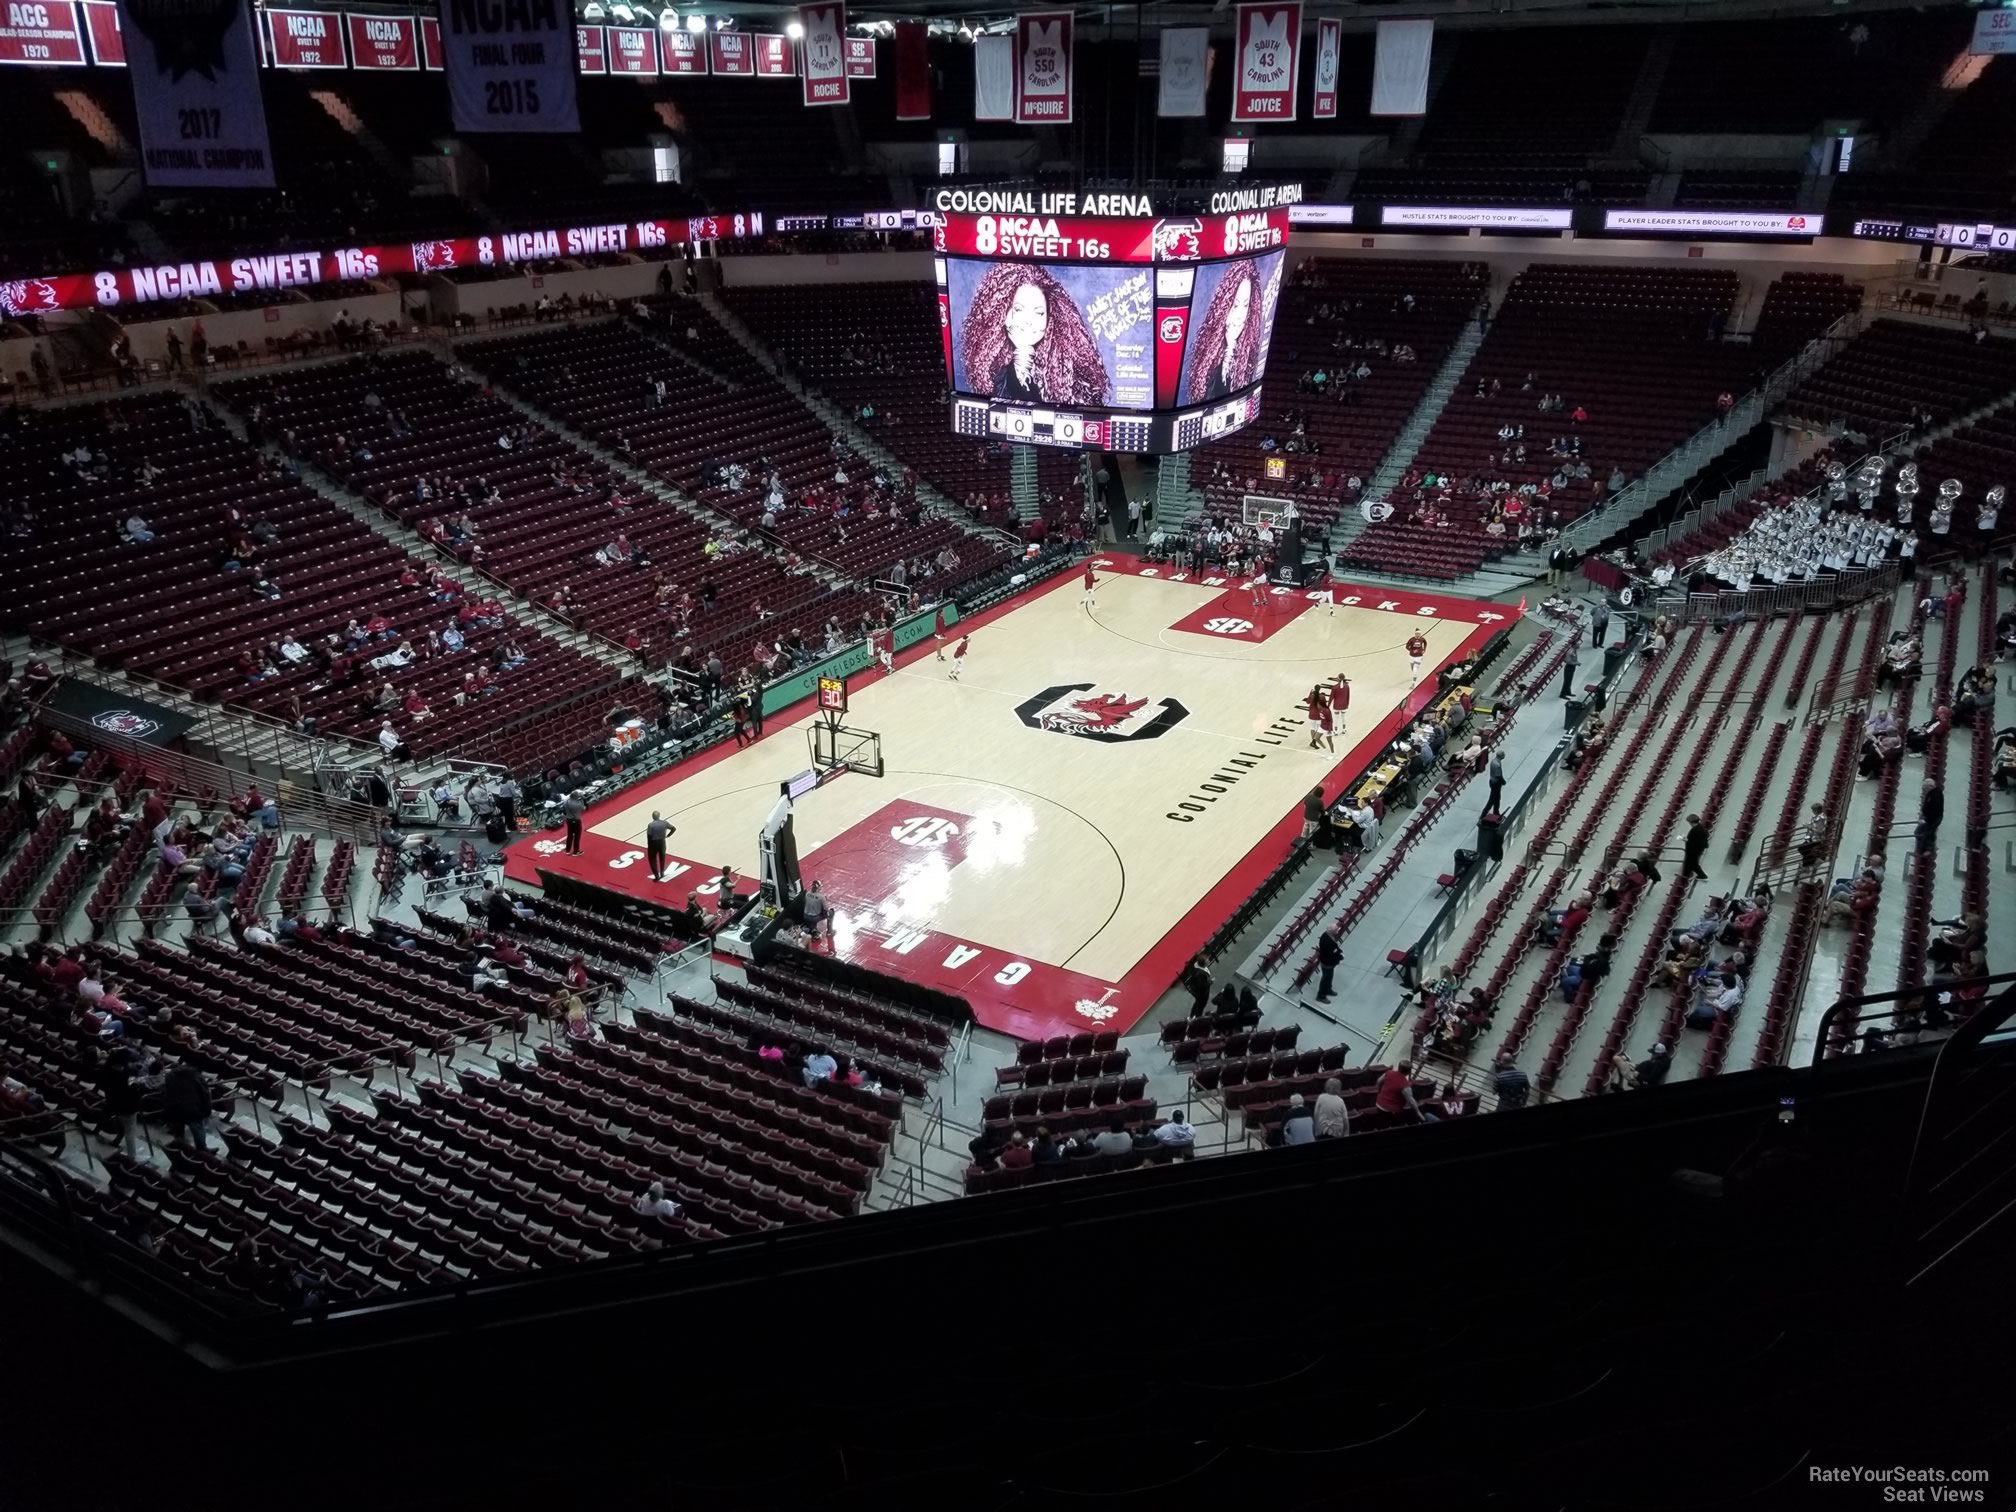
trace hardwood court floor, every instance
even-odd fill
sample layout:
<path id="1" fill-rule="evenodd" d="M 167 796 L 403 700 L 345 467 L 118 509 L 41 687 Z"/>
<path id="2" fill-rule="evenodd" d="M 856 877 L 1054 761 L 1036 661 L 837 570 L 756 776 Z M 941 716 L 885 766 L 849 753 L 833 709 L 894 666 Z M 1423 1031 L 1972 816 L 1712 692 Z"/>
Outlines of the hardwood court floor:
<path id="1" fill-rule="evenodd" d="M 1416 702 L 1433 692 L 1435 669 L 1488 636 L 1503 610 L 1483 602 L 1334 590 L 1360 602 L 1326 606 L 1299 592 L 1271 591 L 1258 609 L 1244 586 L 1174 577 L 1102 557 L 1096 609 L 1085 609 L 1076 573 L 974 620 L 971 651 L 958 681 L 925 641 L 892 674 L 855 677 L 846 724 L 880 732 L 885 778 L 848 774 L 798 801 L 793 822 L 806 881 L 819 880 L 836 911 L 834 948 L 845 957 L 969 997 L 983 1023 L 1026 1037 L 1135 1023 L 1200 944 L 1271 869 L 1299 829 L 1299 803 L 1313 785 L 1332 793 L 1388 738 L 1411 691 L 1404 643 L 1418 626 L 1430 642 Z M 772 719 L 757 745 L 701 758 L 590 812 L 583 857 L 553 856 L 553 840 L 513 848 L 511 873 L 528 881 L 536 864 L 681 903 L 693 889 L 710 898 L 722 863 L 753 873 L 757 832 L 785 779 L 809 766 L 810 703 L 797 719 Z M 1335 755 L 1309 750 L 1300 706 L 1312 682 L 1350 675 L 1353 709 Z M 654 809 L 678 827 L 669 847 L 677 868 L 655 887 L 642 864 L 642 833 Z"/>

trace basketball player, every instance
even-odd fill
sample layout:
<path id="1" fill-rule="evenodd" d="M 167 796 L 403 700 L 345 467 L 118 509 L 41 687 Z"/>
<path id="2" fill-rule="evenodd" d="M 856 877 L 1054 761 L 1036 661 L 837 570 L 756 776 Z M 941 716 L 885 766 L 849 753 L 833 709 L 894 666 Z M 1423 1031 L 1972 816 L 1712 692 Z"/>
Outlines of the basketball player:
<path id="1" fill-rule="evenodd" d="M 1316 691 L 1317 716 L 1324 749 L 1334 755 L 1334 716 L 1330 705 L 1319 687 Z"/>
<path id="2" fill-rule="evenodd" d="M 963 669 L 963 664 L 970 646 L 970 633 L 961 637 L 954 651 L 951 669 L 948 675 L 950 680 L 958 680 Z"/>
<path id="3" fill-rule="evenodd" d="M 1084 592 L 1080 602 L 1089 612 L 1096 609 L 1096 597 L 1097 577 L 1092 565 L 1088 560 L 1084 572 Z"/>
<path id="4" fill-rule="evenodd" d="M 1266 593 L 1267 585 L 1265 575 L 1261 574 L 1250 581 L 1249 585 L 1252 610 L 1257 613 L 1263 611 L 1267 606 Z"/>
<path id="5" fill-rule="evenodd" d="M 1350 684 L 1347 676 L 1341 672 L 1336 675 L 1330 690 L 1329 700 L 1337 733 L 1344 733 L 1346 717 L 1350 704 Z"/>
<path id="6" fill-rule="evenodd" d="M 1406 643 L 1406 650 L 1410 660 L 1410 688 L 1418 683 L 1422 661 L 1428 649 L 1428 643 L 1422 629 L 1418 627 Z"/>
<path id="7" fill-rule="evenodd" d="M 945 640 L 946 625 L 944 608 L 941 606 L 936 612 L 934 628 L 932 637 L 935 642 L 941 643 Z M 934 658 L 942 663 L 946 658 L 942 644 L 934 650 Z"/>
<path id="8" fill-rule="evenodd" d="M 1322 688 L 1318 686 L 1312 689 L 1306 700 L 1305 707 L 1306 723 L 1309 736 L 1309 748 L 1313 750 L 1321 749 L 1324 736 L 1323 718 L 1327 711 L 1327 698 Z"/>
<path id="9" fill-rule="evenodd" d="M 871 645 L 875 659 L 886 674 L 893 674 L 893 628 L 884 628 L 876 630 L 871 638 Z"/>

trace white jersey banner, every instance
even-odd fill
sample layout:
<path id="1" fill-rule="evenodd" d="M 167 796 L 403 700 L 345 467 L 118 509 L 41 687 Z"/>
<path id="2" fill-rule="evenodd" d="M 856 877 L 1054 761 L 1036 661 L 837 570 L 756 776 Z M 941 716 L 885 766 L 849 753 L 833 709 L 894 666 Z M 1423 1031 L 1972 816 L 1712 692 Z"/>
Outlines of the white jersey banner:
<path id="1" fill-rule="evenodd" d="M 440 0 L 440 27 L 454 126 L 465 133 L 574 133 L 579 131 L 575 21 L 572 10 L 555 0 Z"/>
<path id="2" fill-rule="evenodd" d="M 1160 35 L 1159 59 L 1158 116 L 1168 118 L 1197 118 L 1205 116 L 1210 62 L 1210 35 L 1208 27 L 1174 27 L 1163 29 Z"/>
<path id="3" fill-rule="evenodd" d="M 1231 121 L 1238 123 L 1296 120 L 1302 5 L 1296 0 L 1285 3 L 1262 2 L 1239 5 L 1235 35 L 1235 76 Z"/>
<path id="4" fill-rule="evenodd" d="M 119 0 L 119 24 L 135 98 L 145 181 L 152 186 L 176 188 L 273 188 L 275 179 L 259 81 L 256 35 L 246 0 Z"/>
<path id="5" fill-rule="evenodd" d="M 1025 125 L 1069 124 L 1073 121 L 1072 66 L 1074 17 L 1071 11 L 1024 12 L 1016 17 L 1016 81 L 1015 121 Z"/>
<path id="6" fill-rule="evenodd" d="M 1338 113 L 1338 86 L 1341 58 L 1342 21 L 1334 18 L 1319 18 L 1316 24 L 1315 70 L 1312 103 L 1312 117 L 1318 119 L 1334 119 Z"/>
<path id="7" fill-rule="evenodd" d="M 852 93 L 847 63 L 845 6 L 838 0 L 825 0 L 821 3 L 801 5 L 797 10 L 804 34 L 800 42 L 801 62 L 801 99 L 805 106 L 848 105 Z"/>
<path id="8" fill-rule="evenodd" d="M 1015 38 L 1005 34 L 984 34 L 975 38 L 973 45 L 975 76 L 975 119 L 979 121 L 1011 121 L 1014 117 L 1015 91 Z"/>
<path id="9" fill-rule="evenodd" d="M 1378 22 L 1371 104 L 1372 116 L 1418 116 L 1426 113 L 1428 83 L 1434 28 L 1433 19 Z"/>

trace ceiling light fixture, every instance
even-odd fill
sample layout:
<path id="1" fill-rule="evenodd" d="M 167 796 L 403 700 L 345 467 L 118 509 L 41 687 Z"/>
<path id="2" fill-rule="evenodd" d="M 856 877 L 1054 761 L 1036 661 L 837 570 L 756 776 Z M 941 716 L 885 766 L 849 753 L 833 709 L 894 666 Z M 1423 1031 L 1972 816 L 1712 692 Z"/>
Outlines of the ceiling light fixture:
<path id="1" fill-rule="evenodd" d="M 796 40 L 801 39 L 804 35 L 804 25 L 799 21 L 794 19 L 787 23 L 785 30 L 787 37 Z"/>
<path id="2" fill-rule="evenodd" d="M 702 14 L 695 12 L 688 15 L 686 22 L 686 28 L 689 33 L 696 34 L 701 34 L 706 32 L 708 28 L 707 18 Z"/>

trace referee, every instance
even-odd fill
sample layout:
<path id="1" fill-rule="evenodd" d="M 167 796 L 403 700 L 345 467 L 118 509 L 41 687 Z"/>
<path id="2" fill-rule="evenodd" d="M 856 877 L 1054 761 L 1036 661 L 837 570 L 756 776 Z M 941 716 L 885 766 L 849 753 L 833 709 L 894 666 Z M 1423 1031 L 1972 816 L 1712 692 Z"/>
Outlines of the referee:
<path id="1" fill-rule="evenodd" d="M 667 857 L 666 850 L 667 839 L 676 827 L 663 820 L 659 811 L 653 811 L 645 833 L 648 866 L 654 882 L 662 882 Z"/>

